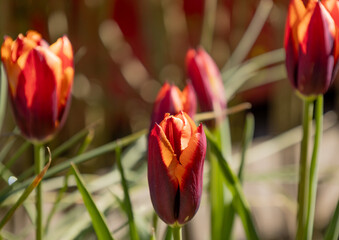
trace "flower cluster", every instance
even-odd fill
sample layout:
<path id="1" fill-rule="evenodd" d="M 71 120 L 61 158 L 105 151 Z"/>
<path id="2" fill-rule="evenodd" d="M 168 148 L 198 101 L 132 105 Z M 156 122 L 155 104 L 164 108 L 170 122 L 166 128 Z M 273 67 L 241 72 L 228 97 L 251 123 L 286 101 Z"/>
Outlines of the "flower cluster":
<path id="1" fill-rule="evenodd" d="M 194 216 L 199 206 L 202 192 L 202 177 L 203 167 L 206 151 L 206 139 L 201 123 L 198 128 L 190 117 L 194 117 L 196 109 L 196 102 L 195 91 L 197 94 L 200 106 L 203 111 L 214 111 L 221 116 L 221 112 L 226 106 L 226 100 L 222 81 L 220 73 L 216 65 L 210 56 L 200 47 L 197 51 L 191 48 L 187 53 L 186 63 L 188 74 L 194 88 L 194 90 L 189 82 L 182 93 L 176 86 L 165 83 L 159 92 L 154 105 L 151 121 L 151 127 L 148 146 L 148 178 L 151 197 L 154 208 L 157 213 L 163 221 L 170 225 L 183 225 Z"/>

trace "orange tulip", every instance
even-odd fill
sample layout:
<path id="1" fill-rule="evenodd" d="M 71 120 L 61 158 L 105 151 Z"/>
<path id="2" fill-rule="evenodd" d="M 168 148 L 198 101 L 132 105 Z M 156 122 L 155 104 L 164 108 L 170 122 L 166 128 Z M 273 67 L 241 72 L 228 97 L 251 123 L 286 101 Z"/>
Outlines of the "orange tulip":
<path id="1" fill-rule="evenodd" d="M 6 37 L 1 49 L 1 56 L 6 72 L 9 85 L 9 89 L 14 115 L 17 123 L 23 135 L 28 139 L 34 142 L 43 142 L 49 140 L 62 126 L 66 118 L 71 99 L 71 92 L 74 74 L 72 45 L 66 36 L 60 38 L 53 44 L 50 47 L 47 42 L 43 40 L 40 34 L 34 31 L 28 31 L 26 36 L 19 34 L 18 38 L 14 41 L 11 37 Z"/>
<path id="2" fill-rule="evenodd" d="M 151 198 L 155 210 L 163 221 L 170 225 L 180 226 L 188 222 L 195 214 L 199 208 L 202 190 L 202 181 L 203 167 L 206 151 L 206 138 L 201 123 L 198 128 L 186 113 L 182 112 L 174 116 L 167 114 L 164 119 L 160 124 L 156 124 L 150 133 L 148 147 L 148 179 Z"/>
<path id="3" fill-rule="evenodd" d="M 291 0 L 289 7 L 285 31 L 285 37 L 286 65 L 289 80 L 294 88 L 304 95 L 313 95 L 324 94 L 330 86 L 337 72 L 338 67 L 339 47 L 338 43 L 339 39 L 339 5 L 337 0 L 328 0 L 318 1 L 312 0 L 308 2 L 307 6 L 300 0 Z"/>
<path id="4" fill-rule="evenodd" d="M 152 129 L 155 123 L 160 123 L 163 119 L 166 113 L 170 113 L 170 114 L 174 115 L 182 111 L 186 112 L 192 119 L 196 112 L 196 98 L 194 90 L 191 84 L 189 82 L 182 92 L 179 89 L 179 88 L 172 84 L 165 83 L 160 90 L 155 101 L 152 114 L 151 121 L 151 125 L 150 129 Z"/>

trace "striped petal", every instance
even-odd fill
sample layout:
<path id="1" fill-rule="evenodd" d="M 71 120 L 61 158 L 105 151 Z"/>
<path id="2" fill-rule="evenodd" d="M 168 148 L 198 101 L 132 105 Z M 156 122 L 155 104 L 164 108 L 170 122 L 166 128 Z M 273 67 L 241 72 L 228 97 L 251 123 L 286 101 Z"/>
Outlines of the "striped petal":
<path id="1" fill-rule="evenodd" d="M 173 224 L 176 220 L 177 217 L 175 211 L 176 200 L 175 197 L 178 190 L 178 182 L 175 176 L 175 169 L 177 164 L 177 160 L 173 150 L 164 132 L 160 126 L 156 124 L 150 134 L 148 148 L 148 179 L 151 199 L 155 210 L 162 220 L 169 224 Z"/>
<path id="2" fill-rule="evenodd" d="M 314 7 L 310 7 L 300 24 L 298 31 L 299 45 L 300 43 L 299 52 L 298 79 L 298 89 L 301 93 L 306 95 L 315 94 L 320 94 L 325 93 L 330 85 L 332 77 L 332 73 L 334 65 L 334 58 L 332 54 L 334 45 L 335 25 L 333 20 L 328 12 L 320 2 L 310 2 L 309 5 L 314 3 Z"/>
<path id="3" fill-rule="evenodd" d="M 201 125 L 197 129 L 197 130 L 191 138 L 187 148 L 183 151 L 180 157 L 180 162 L 182 164 L 177 166 L 176 173 L 179 182 L 180 192 L 180 207 L 178 219 L 178 224 L 184 224 L 192 218 L 195 214 L 199 208 L 202 191 L 203 175 L 203 166 L 205 157 L 206 149 L 206 138 Z"/>
<path id="4" fill-rule="evenodd" d="M 57 67 L 61 65 L 60 60 L 53 55 L 43 50 L 43 48 L 36 48 L 31 50 L 26 59 L 26 63 L 19 76 L 18 80 L 18 84 L 15 97 L 13 98 L 14 112 L 16 116 L 17 122 L 25 136 L 37 140 L 42 140 L 54 133 L 57 119 L 57 108 L 56 85 L 56 79 L 61 73 L 54 70 L 58 68 L 51 68 L 51 66 Z"/>

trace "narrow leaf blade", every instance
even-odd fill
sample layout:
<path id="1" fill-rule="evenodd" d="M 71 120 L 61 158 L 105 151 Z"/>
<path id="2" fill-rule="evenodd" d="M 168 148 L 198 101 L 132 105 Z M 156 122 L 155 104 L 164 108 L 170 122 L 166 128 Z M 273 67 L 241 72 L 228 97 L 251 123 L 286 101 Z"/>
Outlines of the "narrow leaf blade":
<path id="1" fill-rule="evenodd" d="M 231 192 L 234 198 L 233 204 L 240 217 L 244 227 L 246 233 L 247 239 L 259 240 L 255 227 L 254 222 L 251 215 L 250 210 L 238 178 L 231 169 L 226 160 L 223 156 L 220 150 L 216 141 L 210 131 L 206 128 L 204 128 L 206 136 L 208 140 L 211 147 L 216 155 L 227 186 Z"/>
<path id="2" fill-rule="evenodd" d="M 1 130 L 5 116 L 6 107 L 7 103 L 7 82 L 6 75 L 4 69 L 3 64 L 0 64 L 1 65 L 0 68 L 1 73 L 0 84 L 0 130 Z"/>
<path id="3" fill-rule="evenodd" d="M 336 209 L 331 220 L 328 228 L 326 232 L 325 239 L 326 240 L 335 240 L 339 239 L 339 200 L 336 207 Z"/>
<path id="4" fill-rule="evenodd" d="M 113 238 L 109 230 L 104 217 L 98 209 L 91 195 L 85 186 L 84 182 L 81 177 L 75 165 L 72 162 L 71 167 L 71 169 L 76 181 L 78 189 L 82 196 L 85 205 L 90 216 L 91 217 L 94 229 L 99 240 L 113 240 Z"/>
<path id="5" fill-rule="evenodd" d="M 13 215 L 16 210 L 26 199 L 30 194 L 37 186 L 43 178 L 49 167 L 51 163 L 51 153 L 49 156 L 49 160 L 45 167 L 42 170 L 34 179 L 31 184 L 27 187 L 20 197 L 7 213 L 0 223 L 0 229 L 8 222 Z"/>

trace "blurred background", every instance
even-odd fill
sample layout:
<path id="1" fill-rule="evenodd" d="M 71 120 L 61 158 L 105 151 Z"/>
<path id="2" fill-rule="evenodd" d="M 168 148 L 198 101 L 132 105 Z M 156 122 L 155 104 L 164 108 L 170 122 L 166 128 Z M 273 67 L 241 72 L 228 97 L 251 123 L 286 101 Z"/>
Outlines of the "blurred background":
<path id="1" fill-rule="evenodd" d="M 300 130 L 302 102 L 295 95 L 286 77 L 283 50 L 284 28 L 288 2 L 283 0 L 141 0 L 25 0 L 0 0 L 0 36 L 8 35 L 14 38 L 30 29 L 38 31 L 50 44 L 65 33 L 72 43 L 75 55 L 75 74 L 72 105 L 67 122 L 56 138 L 50 145 L 52 149 L 86 126 L 96 123 L 92 148 L 148 127 L 153 104 L 158 91 L 164 82 L 174 83 L 183 90 L 187 77 L 185 70 L 185 56 L 188 49 L 203 45 L 222 70 L 229 106 L 233 106 L 243 102 L 251 102 L 255 120 L 255 141 L 249 154 L 245 180 L 245 190 L 254 211 L 259 231 L 265 239 L 290 239 L 294 234 L 295 228 L 297 161 L 299 152 Z M 315 225 L 316 233 L 321 236 L 332 214 L 339 195 L 338 170 L 339 165 L 336 150 L 339 140 L 337 119 L 339 83 L 337 79 L 329 92 L 325 95 L 325 128 L 320 167 L 320 183 Z M 242 135 L 245 113 L 231 115 L 230 120 L 234 150 L 234 159 L 239 158 L 237 151 Z M 112 156 L 106 155 L 93 161 L 89 161 L 81 165 L 81 171 L 85 173 L 96 173 L 105 172 L 113 165 Z M 12 131 L 15 125 L 9 104 L 8 105 L 0 145 L 4 143 L 6 134 Z M 26 155 L 12 171 L 18 174 L 32 164 L 33 160 Z M 191 226 L 203 226 L 204 203 Z M 240 223 L 236 235 L 244 239 Z M 192 239 L 208 239 L 203 236 L 193 235 Z M 1 181 L 0 186 L 7 184 Z"/>

